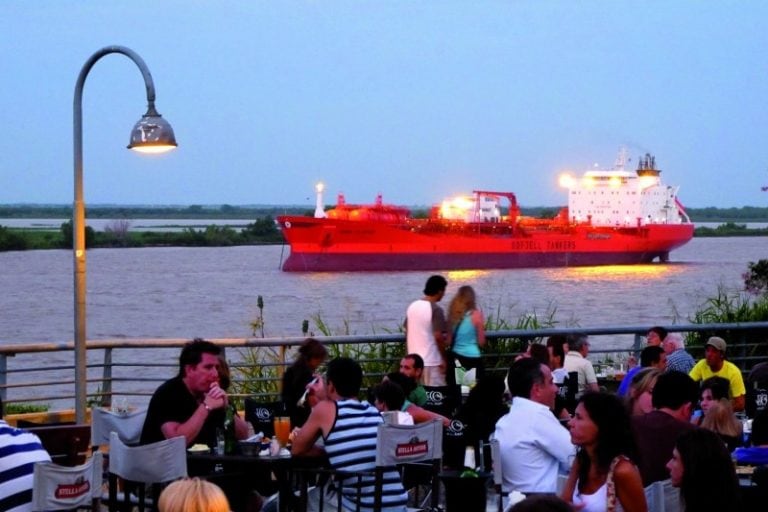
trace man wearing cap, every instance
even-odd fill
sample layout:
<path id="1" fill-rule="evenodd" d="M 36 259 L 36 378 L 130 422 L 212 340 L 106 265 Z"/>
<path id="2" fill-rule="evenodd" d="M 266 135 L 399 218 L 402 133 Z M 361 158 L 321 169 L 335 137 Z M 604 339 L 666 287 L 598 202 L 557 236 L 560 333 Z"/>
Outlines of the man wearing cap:
<path id="1" fill-rule="evenodd" d="M 730 383 L 729 392 L 732 402 L 734 411 L 738 412 L 744 410 L 745 406 L 745 395 L 746 391 L 741 370 L 731 362 L 725 360 L 726 342 L 720 337 L 713 336 L 709 338 L 705 346 L 705 358 L 701 360 L 694 366 L 689 375 L 694 381 L 699 382 L 711 377 L 716 376 L 727 379 Z"/>

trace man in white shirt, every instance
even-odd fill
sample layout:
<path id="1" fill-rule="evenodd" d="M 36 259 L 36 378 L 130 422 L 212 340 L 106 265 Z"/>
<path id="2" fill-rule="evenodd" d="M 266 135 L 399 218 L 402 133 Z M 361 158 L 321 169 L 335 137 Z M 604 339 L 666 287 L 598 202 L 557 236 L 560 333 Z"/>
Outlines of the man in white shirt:
<path id="1" fill-rule="evenodd" d="M 510 368 L 507 379 L 510 392 L 513 397 L 510 411 L 497 422 L 494 437 L 500 445 L 503 488 L 505 492 L 517 491 L 523 493 L 555 493 L 557 489 L 558 472 L 567 473 L 575 455 L 575 447 L 571 442 L 570 434 L 555 417 L 551 410 L 554 405 L 557 388 L 548 367 L 531 358 L 524 358 L 515 362 Z"/>
<path id="2" fill-rule="evenodd" d="M 595 372 L 592 363 L 586 358 L 589 351 L 589 344 L 587 335 L 583 334 L 569 335 L 569 350 L 565 357 L 564 367 L 567 372 L 577 372 L 578 378 L 578 385 L 577 398 L 587 391 L 598 391 L 599 389 Z"/>
<path id="3" fill-rule="evenodd" d="M 447 281 L 441 275 L 433 275 L 427 280 L 424 291 L 424 297 L 411 303 L 407 309 L 405 324 L 407 352 L 419 354 L 424 362 L 424 369 L 422 375 L 422 383 L 426 386 L 443 386 L 447 385 L 446 378 L 445 344 L 447 337 L 447 329 L 444 312 L 437 304 L 444 296 L 447 285 Z"/>

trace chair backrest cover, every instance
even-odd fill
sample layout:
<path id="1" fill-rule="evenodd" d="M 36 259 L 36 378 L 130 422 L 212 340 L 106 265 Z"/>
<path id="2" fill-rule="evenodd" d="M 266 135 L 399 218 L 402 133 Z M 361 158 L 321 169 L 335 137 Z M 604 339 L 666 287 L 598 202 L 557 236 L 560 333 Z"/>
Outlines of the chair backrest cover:
<path id="1" fill-rule="evenodd" d="M 136 410 L 124 413 L 117 413 L 101 408 L 93 408 L 91 412 L 92 416 L 91 427 L 91 445 L 95 446 L 108 445 L 110 441 L 110 432 L 116 432 L 123 443 L 130 445 L 138 444 L 147 412 L 146 408 Z"/>
<path id="2" fill-rule="evenodd" d="M 84 464 L 77 466 L 63 466 L 50 462 L 39 462 L 34 465 L 32 504 L 32 512 L 62 510 L 69 510 L 84 506 L 91 506 L 94 500 L 99 499 L 102 494 L 102 454 L 97 452 Z"/>
<path id="3" fill-rule="evenodd" d="M 112 432 L 110 436 L 109 451 L 109 472 L 129 481 L 148 484 L 169 482 L 187 476 L 186 439 L 182 436 L 145 445 L 132 447 L 126 446 L 120 439 L 116 432 Z"/>
<path id="4" fill-rule="evenodd" d="M 51 457 L 52 462 L 67 466 L 74 466 L 84 463 L 90 448 L 91 428 L 88 424 L 69 424 L 65 425 L 43 426 L 26 429 L 37 435 L 44 447 Z"/>
<path id="5" fill-rule="evenodd" d="M 244 401 L 245 420 L 252 424 L 255 432 L 263 432 L 265 436 L 270 437 L 274 436 L 274 431 L 273 420 L 276 414 L 280 415 L 284 409 L 283 402 L 259 402 L 252 398 L 246 397 Z"/>
<path id="6" fill-rule="evenodd" d="M 746 413 L 748 417 L 753 418 L 759 413 L 768 407 L 768 388 L 764 387 L 747 388 L 746 399 Z"/>
<path id="7" fill-rule="evenodd" d="M 457 386 L 423 386 L 426 392 L 427 400 L 423 407 L 425 409 L 442 415 L 448 418 L 453 417 L 455 409 L 458 405 L 458 398 L 460 395 L 460 388 Z"/>
<path id="8" fill-rule="evenodd" d="M 441 459 L 443 454 L 443 428 L 441 420 L 435 420 L 415 425 L 401 425 L 383 424 L 378 426 L 377 439 L 376 466 L 391 466 L 408 463 Z"/>
<path id="9" fill-rule="evenodd" d="M 444 428 L 443 435 L 443 458 L 444 466 L 454 469 L 460 469 L 463 465 L 466 448 L 468 446 L 473 446 L 477 449 L 474 445 L 473 441 L 469 440 L 467 434 L 467 425 L 459 419 L 452 419 L 447 427 Z"/>

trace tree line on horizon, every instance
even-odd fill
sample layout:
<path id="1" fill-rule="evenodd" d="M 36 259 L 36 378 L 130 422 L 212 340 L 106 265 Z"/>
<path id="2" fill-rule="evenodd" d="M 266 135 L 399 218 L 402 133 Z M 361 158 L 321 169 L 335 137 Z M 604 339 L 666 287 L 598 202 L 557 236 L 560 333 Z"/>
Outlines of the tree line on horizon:
<path id="1" fill-rule="evenodd" d="M 123 206 L 111 205 L 87 207 L 87 218 L 114 219 L 133 219 L 137 218 L 150 219 L 256 219 L 268 216 L 274 217 L 285 214 L 292 215 L 313 215 L 314 207 L 294 205 L 256 205 L 236 206 L 225 204 L 221 205 L 140 206 Z M 699 208 L 685 208 L 693 222 L 768 222 L 768 207 L 743 206 L 724 208 L 711 207 Z M 0 205 L 0 218 L 72 218 L 72 207 L 68 205 L 28 205 Z M 551 218 L 559 213 L 560 207 L 521 207 L 522 214 L 528 216 Z M 416 207 L 411 207 L 413 217 L 426 217 L 430 207 Z M 326 208 L 333 207 L 326 204 Z"/>

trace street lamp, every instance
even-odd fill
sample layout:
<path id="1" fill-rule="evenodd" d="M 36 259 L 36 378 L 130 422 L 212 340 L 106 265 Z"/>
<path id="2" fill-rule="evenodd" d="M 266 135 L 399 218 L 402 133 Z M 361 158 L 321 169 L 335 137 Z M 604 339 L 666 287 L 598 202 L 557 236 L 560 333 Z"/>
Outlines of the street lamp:
<path id="1" fill-rule="evenodd" d="M 73 237 L 74 273 L 74 341 L 75 363 L 75 414 L 77 423 L 85 423 L 87 388 L 86 311 L 86 263 L 85 240 L 85 211 L 83 195 L 82 113 L 82 98 L 84 82 L 93 65 L 104 56 L 113 53 L 123 54 L 129 58 L 140 68 L 145 84 L 148 104 L 147 111 L 132 129 L 128 148 L 144 153 L 158 153 L 170 150 L 177 146 L 172 128 L 155 109 L 155 91 L 153 81 L 149 70 L 141 57 L 130 49 L 120 46 L 108 46 L 97 51 L 87 60 L 81 70 L 76 83 L 73 106 L 74 178 Z"/>

